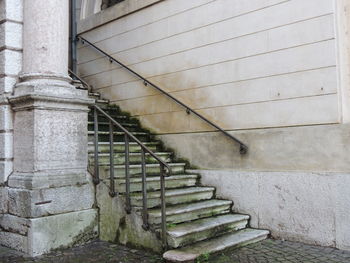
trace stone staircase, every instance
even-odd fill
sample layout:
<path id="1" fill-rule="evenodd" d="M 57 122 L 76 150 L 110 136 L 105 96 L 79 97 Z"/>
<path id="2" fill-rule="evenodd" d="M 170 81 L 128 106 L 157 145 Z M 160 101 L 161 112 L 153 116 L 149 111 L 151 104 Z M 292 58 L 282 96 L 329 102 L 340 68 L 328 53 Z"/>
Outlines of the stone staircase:
<path id="1" fill-rule="evenodd" d="M 223 250 L 230 247 L 239 247 L 265 239 L 269 235 L 268 231 L 248 228 L 249 215 L 233 214 L 232 209 L 233 202 L 229 200 L 223 200 L 215 198 L 215 188 L 201 185 L 199 175 L 186 173 L 187 163 L 175 160 L 173 153 L 165 148 L 160 141 L 155 140 L 152 135 L 141 127 L 137 120 L 130 117 L 100 98 L 98 94 L 94 93 L 90 95 L 95 99 L 99 106 L 131 132 L 157 155 L 169 164 L 172 169 L 172 175 L 165 180 L 166 190 L 167 241 L 169 250 L 164 253 L 163 257 L 169 262 L 194 262 L 199 256 Z M 126 214 L 124 209 L 125 203 L 124 196 L 125 190 L 124 141 L 124 133 L 117 130 L 114 131 L 115 170 L 115 187 L 119 195 L 113 198 L 108 196 L 109 184 L 109 123 L 103 116 L 99 116 L 99 169 L 101 182 L 97 187 L 97 205 L 100 211 L 100 233 L 101 239 L 118 242 L 128 245 L 147 248 L 159 252 L 163 250 L 160 238 L 160 225 L 161 221 L 159 164 L 147 154 L 146 160 L 149 218 L 150 230 L 143 230 L 141 217 L 142 201 L 141 156 L 140 148 L 136 143 L 130 142 L 130 176 L 131 200 L 132 210 L 130 215 Z M 93 171 L 94 144 L 93 119 L 93 114 L 90 112 L 88 125 L 89 143 L 89 169 Z"/>

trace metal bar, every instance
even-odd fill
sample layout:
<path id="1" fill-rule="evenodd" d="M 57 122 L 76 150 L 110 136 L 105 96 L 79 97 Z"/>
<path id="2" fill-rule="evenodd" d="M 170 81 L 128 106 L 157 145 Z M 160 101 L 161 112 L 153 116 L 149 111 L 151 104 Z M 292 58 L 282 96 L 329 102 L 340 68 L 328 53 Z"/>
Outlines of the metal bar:
<path id="1" fill-rule="evenodd" d="M 169 165 L 154 153 L 139 140 L 120 124 L 116 121 L 97 105 L 94 105 L 95 108 L 101 113 L 109 120 L 113 122 L 113 124 L 123 131 L 123 132 L 127 134 L 129 138 L 130 138 L 134 141 L 143 149 L 148 153 L 155 159 L 160 163 L 161 163 L 166 167 L 168 171 L 171 171 L 171 169 Z"/>
<path id="2" fill-rule="evenodd" d="M 70 4 L 71 4 L 71 47 L 71 67 L 73 72 L 76 73 L 77 71 L 77 48 L 76 50 L 77 44 L 77 31 L 76 12 L 76 0 L 71 0 Z"/>
<path id="3" fill-rule="evenodd" d="M 165 172 L 166 174 L 165 168 L 163 164 L 160 164 L 160 176 L 161 196 L 161 228 L 162 230 L 161 237 L 164 248 L 165 250 L 167 247 L 167 230 L 166 213 L 166 209 L 165 190 Z"/>
<path id="4" fill-rule="evenodd" d="M 89 92 L 92 92 L 92 87 L 86 82 L 75 73 L 71 70 L 69 68 L 68 70 L 69 74 L 70 74 L 76 78 L 78 80 L 87 88 Z"/>
<path id="5" fill-rule="evenodd" d="M 95 184 L 99 184 L 100 183 L 99 174 L 99 147 L 98 124 L 98 112 L 96 108 L 94 108 L 94 150 L 95 148 L 94 155 L 94 176 L 93 181 Z"/>
<path id="6" fill-rule="evenodd" d="M 109 135 L 110 153 L 110 191 L 109 193 L 111 197 L 115 197 L 116 195 L 115 186 L 114 167 L 114 129 L 113 124 L 110 120 L 109 123 Z"/>
<path id="7" fill-rule="evenodd" d="M 128 214 L 131 213 L 131 208 L 130 189 L 130 180 L 129 161 L 129 138 L 127 133 L 126 132 L 124 137 L 125 143 L 125 171 L 126 189 L 126 211 Z"/>
<path id="8" fill-rule="evenodd" d="M 246 154 L 248 150 L 248 146 L 246 145 L 238 139 L 233 136 L 226 131 L 194 110 L 189 107 L 185 104 L 173 96 L 142 76 L 124 64 L 114 58 L 81 36 L 79 36 L 78 39 L 81 39 L 83 43 L 85 42 L 94 48 L 107 57 L 108 57 L 111 62 L 114 62 L 118 64 L 122 67 L 126 69 L 133 74 L 139 78 L 143 81 L 145 85 L 150 85 L 174 101 L 181 106 L 185 108 L 187 113 L 192 113 L 213 127 L 218 130 L 231 139 L 240 145 L 240 153 L 242 154 Z"/>
<path id="9" fill-rule="evenodd" d="M 142 185 L 143 203 L 143 209 L 142 213 L 143 223 L 143 229 L 148 230 L 149 228 L 148 220 L 148 216 L 147 191 L 146 172 L 146 162 L 145 153 L 143 149 L 141 147 L 141 155 L 142 173 Z"/>

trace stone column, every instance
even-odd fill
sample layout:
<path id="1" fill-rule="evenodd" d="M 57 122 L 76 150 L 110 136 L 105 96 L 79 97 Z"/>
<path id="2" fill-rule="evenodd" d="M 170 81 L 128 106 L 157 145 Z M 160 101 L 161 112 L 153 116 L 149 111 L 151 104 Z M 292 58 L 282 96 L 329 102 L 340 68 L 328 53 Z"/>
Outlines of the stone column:
<path id="1" fill-rule="evenodd" d="M 9 176 L 8 185 L 8 215 L 0 217 L 0 225 L 3 230 L 0 234 L 0 243 L 23 251 L 31 255 L 39 255 L 59 247 L 66 247 L 82 243 L 96 236 L 96 211 L 93 207 L 94 197 L 94 190 L 87 177 L 87 118 L 88 106 L 92 101 L 87 98 L 87 92 L 75 89 L 70 83 L 70 79 L 67 74 L 68 66 L 68 42 L 69 0 L 24 0 L 23 69 L 10 102 L 15 113 L 14 124 L 14 172 Z"/>

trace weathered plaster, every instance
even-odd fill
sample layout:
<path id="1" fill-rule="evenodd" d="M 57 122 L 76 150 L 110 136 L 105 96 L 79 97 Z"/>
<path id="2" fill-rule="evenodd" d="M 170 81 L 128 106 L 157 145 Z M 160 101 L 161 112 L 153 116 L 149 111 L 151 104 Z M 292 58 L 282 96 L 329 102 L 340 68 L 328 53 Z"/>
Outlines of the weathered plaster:
<path id="1" fill-rule="evenodd" d="M 350 172 L 350 136 L 350 125 L 346 124 L 340 124 L 338 125 L 324 125 L 278 128 L 274 129 L 262 129 L 235 131 L 229 133 L 235 136 L 248 145 L 249 151 L 247 155 L 240 155 L 238 145 L 233 141 L 229 139 L 219 132 L 199 133 L 173 134 L 166 134 L 157 136 L 168 146 L 174 149 L 178 157 L 188 159 L 192 165 L 205 169 L 233 169 L 247 171 L 317 171 Z"/>
<path id="2" fill-rule="evenodd" d="M 201 174 L 203 184 L 215 186 L 219 197 L 226 198 L 234 200 L 234 212 L 251 214 L 251 227 L 270 229 L 274 238 L 299 241 L 317 245 L 336 247 L 342 249 L 349 249 L 350 244 L 348 236 L 349 228 L 348 212 L 350 191 L 347 183 L 350 179 L 350 174 L 334 173 L 288 172 L 240 172 L 229 170 L 193 170 Z"/>

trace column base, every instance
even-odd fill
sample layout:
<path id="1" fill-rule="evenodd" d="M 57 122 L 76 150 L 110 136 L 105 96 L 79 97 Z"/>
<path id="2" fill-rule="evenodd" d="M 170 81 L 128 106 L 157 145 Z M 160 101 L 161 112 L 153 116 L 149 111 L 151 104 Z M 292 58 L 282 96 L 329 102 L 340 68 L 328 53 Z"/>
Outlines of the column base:
<path id="1" fill-rule="evenodd" d="M 80 211 L 32 219 L 28 219 L 6 214 L 0 216 L 0 245 L 19 250 L 31 256 L 38 256 L 59 248 L 67 248 L 83 244 L 98 237 L 98 218 L 96 209 L 89 209 Z"/>

